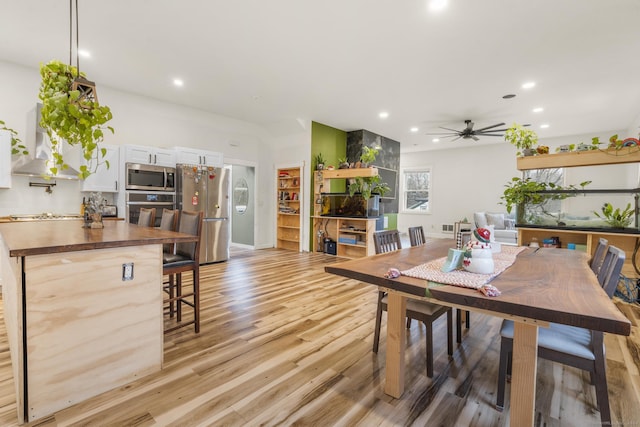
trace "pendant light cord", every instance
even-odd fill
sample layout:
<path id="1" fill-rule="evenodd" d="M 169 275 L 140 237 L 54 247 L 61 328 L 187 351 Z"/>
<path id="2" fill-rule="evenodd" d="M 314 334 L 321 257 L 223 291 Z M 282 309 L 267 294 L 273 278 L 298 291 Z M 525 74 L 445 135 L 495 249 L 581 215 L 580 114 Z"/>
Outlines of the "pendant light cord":
<path id="1" fill-rule="evenodd" d="M 70 36 L 69 49 L 69 64 L 71 67 L 73 60 L 73 4 L 74 0 L 70 0 L 69 15 L 69 32 Z M 76 21 L 75 19 L 76 27 L 76 61 L 77 77 L 81 76 L 80 75 L 79 58 L 79 34 L 78 5 L 77 0 L 75 0 L 75 11 Z"/>

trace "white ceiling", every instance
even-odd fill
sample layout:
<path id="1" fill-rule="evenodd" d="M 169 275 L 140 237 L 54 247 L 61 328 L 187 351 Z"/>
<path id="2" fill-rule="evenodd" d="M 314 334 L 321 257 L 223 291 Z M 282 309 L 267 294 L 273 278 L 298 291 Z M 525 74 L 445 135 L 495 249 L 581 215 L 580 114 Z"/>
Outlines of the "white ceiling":
<path id="1" fill-rule="evenodd" d="M 436 131 L 438 126 L 463 129 L 465 119 L 474 119 L 477 128 L 500 122 L 530 123 L 542 138 L 631 128 L 640 115 L 640 0 L 449 0 L 449 6 L 439 14 L 428 11 L 428 0 L 79 0 L 80 26 L 80 47 L 92 51 L 91 59 L 81 59 L 80 67 L 98 86 L 103 85 L 263 125 L 276 133 L 295 129 L 299 120 L 312 120 L 345 130 L 367 129 L 401 142 L 406 151 L 474 142 L 433 143 L 425 133 Z M 69 55 L 69 4 L 67 0 L 1 0 L 0 60 L 35 67 L 54 58 L 67 62 Z M 533 80 L 538 84 L 533 90 L 522 90 L 521 83 Z M 176 76 L 184 80 L 184 87 L 178 89 L 171 83 Z M 486 137 L 478 143 L 502 142 L 502 138 Z M 379 111 L 390 112 L 386 121 L 378 118 Z M 501 99 L 508 92 L 518 95 L 512 100 Z M 544 106 L 544 113 L 534 114 L 533 107 Z M 414 135 L 408 130 L 414 125 L 421 129 Z M 539 129 L 541 123 L 549 123 L 549 129 Z"/>

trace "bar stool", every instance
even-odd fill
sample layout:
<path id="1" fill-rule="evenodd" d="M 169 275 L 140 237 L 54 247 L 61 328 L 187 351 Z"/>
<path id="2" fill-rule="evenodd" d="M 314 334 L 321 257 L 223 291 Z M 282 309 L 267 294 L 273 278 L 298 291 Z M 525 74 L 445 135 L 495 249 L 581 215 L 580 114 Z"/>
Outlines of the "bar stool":
<path id="1" fill-rule="evenodd" d="M 163 208 L 161 220 L 159 228 L 162 230 L 173 231 L 177 230 L 179 215 L 179 210 L 172 210 Z M 167 260 L 167 256 L 175 254 L 175 243 L 163 244 L 163 265 Z M 168 278 L 163 281 L 163 290 L 169 294 L 170 299 L 174 297 L 173 292 L 174 288 L 169 286 L 169 281 Z M 168 306 L 170 317 L 174 316 L 175 301 L 171 301 Z"/>
<path id="2" fill-rule="evenodd" d="M 177 243 L 174 254 L 164 254 L 163 259 L 163 276 L 169 276 L 168 287 L 169 297 L 167 301 L 170 305 L 175 302 L 175 308 L 177 325 L 163 331 L 166 333 L 193 323 L 196 334 L 200 332 L 199 272 L 199 257 L 203 218 L 203 212 L 196 212 L 182 211 L 179 220 L 178 232 L 185 233 L 197 236 L 197 242 Z M 193 279 L 193 288 L 191 292 L 183 293 L 182 284 L 182 273 L 192 271 Z M 182 322 L 182 307 L 183 303 L 193 308 L 193 320 L 186 322 Z"/>
<path id="3" fill-rule="evenodd" d="M 140 208 L 139 216 L 137 225 L 144 227 L 153 227 L 155 224 L 155 216 L 156 210 L 153 208 Z"/>

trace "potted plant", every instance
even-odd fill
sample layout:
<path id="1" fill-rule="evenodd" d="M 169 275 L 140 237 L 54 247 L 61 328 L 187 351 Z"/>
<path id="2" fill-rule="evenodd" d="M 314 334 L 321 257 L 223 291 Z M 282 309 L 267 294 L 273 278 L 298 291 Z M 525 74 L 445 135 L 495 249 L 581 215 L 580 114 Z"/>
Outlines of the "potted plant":
<path id="1" fill-rule="evenodd" d="M 378 153 L 377 149 L 366 146 L 362 146 L 362 152 L 360 157 L 361 167 L 367 167 L 372 166 L 373 162 L 374 163 Z"/>
<path id="2" fill-rule="evenodd" d="M 42 115 L 40 124 L 49 136 L 55 164 L 50 169 L 54 176 L 61 170 L 68 168 L 60 149 L 60 145 L 63 140 L 73 146 L 78 144 L 82 147 L 83 157 L 93 168 L 84 165 L 80 166 L 80 178 L 84 179 L 97 169 L 106 154 L 106 149 L 102 149 L 98 146 L 103 140 L 105 130 L 114 132 L 113 128 L 105 124 L 113 117 L 109 107 L 104 105 L 99 105 L 94 92 L 87 92 L 84 87 L 78 85 L 78 81 L 87 82 L 83 73 L 78 74 L 76 67 L 54 60 L 40 66 L 41 84 L 38 97 L 42 102 Z"/>
<path id="3" fill-rule="evenodd" d="M 515 123 L 506 130 L 504 137 L 506 141 L 515 146 L 518 150 L 517 155 L 530 156 L 535 154 L 535 150 L 533 148 L 538 142 L 538 137 L 535 131 L 531 129 L 527 129 L 523 126 Z"/>
<path id="4" fill-rule="evenodd" d="M 578 190 L 577 186 L 571 185 L 565 187 L 549 182 L 539 182 L 529 178 L 525 178 L 513 177 L 509 183 L 505 185 L 506 188 L 503 193 L 500 204 L 504 204 L 509 214 L 515 206 L 516 210 L 516 224 L 523 224 L 532 218 L 525 218 L 525 207 L 534 208 L 541 214 L 552 216 L 545 208 L 545 203 L 551 200 L 563 200 L 569 197 L 574 197 L 577 193 L 566 192 L 569 190 Z M 584 181 L 579 184 L 582 189 L 591 182 L 591 181 Z"/>
<path id="5" fill-rule="evenodd" d="M 319 153 L 315 156 L 316 170 L 320 171 L 324 169 L 324 165 L 325 161 L 321 153 Z"/>
<path id="6" fill-rule="evenodd" d="M 613 206 L 609 203 L 605 203 L 601 209 L 602 217 L 598 212 L 594 211 L 593 212 L 597 217 L 603 219 L 607 224 L 613 228 L 624 228 L 628 227 L 631 223 L 633 219 L 634 211 L 631 206 L 629 202 L 624 210 L 617 208 L 614 210 Z"/>
<path id="7" fill-rule="evenodd" d="M 349 162 L 348 162 L 346 157 L 343 157 L 338 159 L 338 164 L 339 169 L 347 169 L 350 167 Z"/>

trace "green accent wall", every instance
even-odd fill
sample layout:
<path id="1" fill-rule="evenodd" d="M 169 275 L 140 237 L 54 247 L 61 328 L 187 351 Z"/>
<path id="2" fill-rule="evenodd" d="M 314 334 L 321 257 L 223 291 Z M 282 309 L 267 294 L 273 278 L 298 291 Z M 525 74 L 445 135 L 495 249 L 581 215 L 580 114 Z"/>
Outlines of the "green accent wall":
<path id="1" fill-rule="evenodd" d="M 383 215 L 387 218 L 388 228 L 386 229 L 397 229 L 397 218 L 398 214 L 394 214 L 387 214 Z"/>
<path id="2" fill-rule="evenodd" d="M 316 122 L 312 122 L 311 127 L 311 166 L 314 171 L 316 167 L 316 163 L 315 158 L 320 152 L 325 160 L 325 167 L 331 165 L 337 168 L 339 158 L 346 157 L 347 132 Z M 331 180 L 331 188 L 326 192 L 346 192 L 346 180 Z M 313 173 L 309 192 L 311 200 L 313 198 L 314 192 Z M 310 239 L 309 249 L 312 251 L 312 239 Z M 310 204 L 313 208 L 313 199 Z"/>

